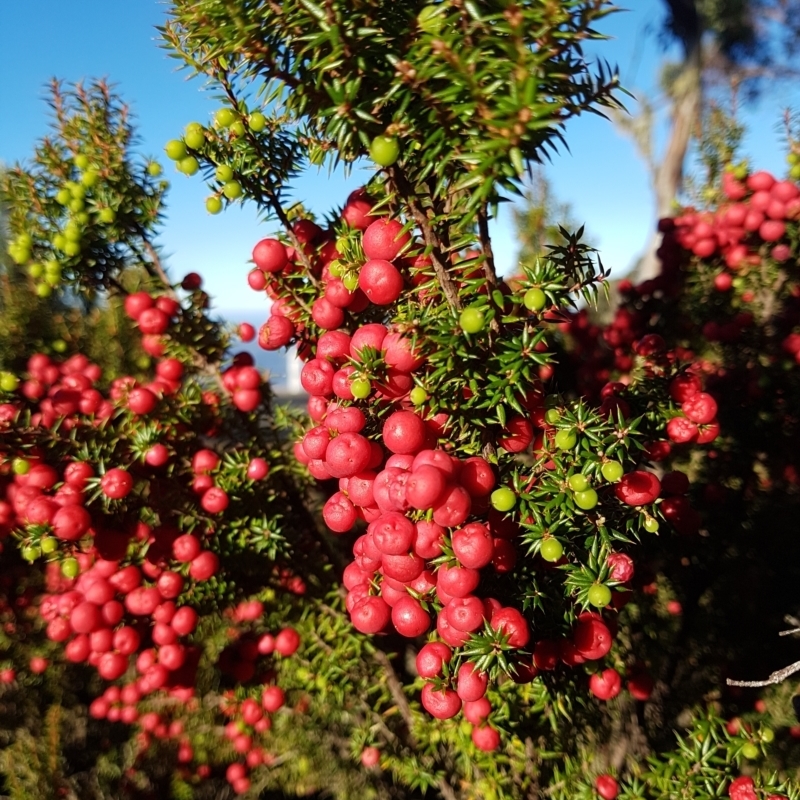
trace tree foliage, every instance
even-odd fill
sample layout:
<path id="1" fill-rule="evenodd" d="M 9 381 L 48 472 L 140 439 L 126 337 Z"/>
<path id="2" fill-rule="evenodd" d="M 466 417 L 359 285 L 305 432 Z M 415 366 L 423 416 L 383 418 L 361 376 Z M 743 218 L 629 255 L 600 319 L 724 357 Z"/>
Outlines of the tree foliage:
<path id="1" fill-rule="evenodd" d="M 598 252 L 567 228 L 508 284 L 496 275 L 488 224 L 500 202 L 523 191 L 525 172 L 562 143 L 569 118 L 615 106 L 614 72 L 585 64 L 581 47 L 611 8 L 605 2 L 358 2 L 177 2 L 163 30 L 165 46 L 210 84 L 219 103 L 210 122 L 191 122 L 165 149 L 180 171 L 207 181 L 210 213 L 237 201 L 256 202 L 272 234 L 256 244 L 248 283 L 274 302 L 258 340 L 267 350 L 298 343 L 309 414 L 282 407 L 222 323 L 209 318 L 199 275 L 171 279 L 156 248 L 166 186 L 154 161 L 137 157 L 125 106 L 105 84 L 54 90 L 54 134 L 2 178 L 16 286 L 56 308 L 120 306 L 154 365 L 111 363 L 105 376 L 81 354 L 51 359 L 21 327 L 8 326 L 2 357 L 17 343 L 26 363 L 3 361 L 0 410 L 3 653 L 0 698 L 16 715 L 2 743 L 2 766 L 14 797 L 45 797 L 49 785 L 81 797 L 211 796 L 327 793 L 340 797 L 540 798 L 799 797 L 786 685 L 751 712 L 749 695 L 726 694 L 722 680 L 735 667 L 753 675 L 785 655 L 773 634 L 796 583 L 792 520 L 796 519 L 797 281 L 799 190 L 770 176 L 724 173 L 710 206 L 663 223 L 659 277 L 623 291 L 624 300 L 609 325 L 594 324 L 587 312 L 608 279 Z M 291 187 L 301 170 L 369 158 L 377 165 L 373 179 L 318 221 L 291 211 Z M 757 227 L 737 227 L 715 203 L 723 195 L 762 215 Z M 62 527 L 63 507 L 78 508 L 82 529 Z M 92 763 L 92 741 L 108 751 Z"/>

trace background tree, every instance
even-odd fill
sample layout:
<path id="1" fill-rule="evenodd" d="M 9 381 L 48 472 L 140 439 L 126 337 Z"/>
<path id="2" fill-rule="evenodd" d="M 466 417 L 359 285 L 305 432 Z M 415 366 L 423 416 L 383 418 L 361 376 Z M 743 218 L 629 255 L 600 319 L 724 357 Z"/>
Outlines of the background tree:
<path id="1" fill-rule="evenodd" d="M 799 41 L 797 20 L 800 16 L 800 4 L 793 0 L 755 0 L 724 2 L 713 0 L 664 0 L 666 14 L 662 34 L 664 44 L 677 44 L 682 54 L 679 61 L 664 64 L 661 75 L 661 86 L 668 108 L 666 117 L 667 135 L 663 153 L 654 153 L 653 130 L 661 118 L 649 97 L 642 100 L 643 110 L 635 120 L 621 120 L 633 136 L 649 168 L 654 193 L 657 218 L 670 215 L 683 188 L 686 159 L 692 141 L 700 139 L 704 110 L 714 98 L 723 110 L 758 94 L 771 80 L 790 79 L 797 76 L 794 59 Z M 644 279 L 653 277 L 659 271 L 655 251 L 658 245 L 655 232 L 637 268 L 637 274 Z"/>

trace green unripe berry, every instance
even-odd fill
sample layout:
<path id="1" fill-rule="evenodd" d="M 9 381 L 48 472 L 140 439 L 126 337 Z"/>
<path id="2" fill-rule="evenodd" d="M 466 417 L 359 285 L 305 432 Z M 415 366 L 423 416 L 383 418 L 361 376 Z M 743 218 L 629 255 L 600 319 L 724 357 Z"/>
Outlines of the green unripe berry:
<path id="1" fill-rule="evenodd" d="M 236 119 L 236 116 L 233 110 L 229 108 L 221 108 L 216 112 L 214 120 L 218 128 L 226 128 L 233 124 Z"/>
<path id="2" fill-rule="evenodd" d="M 545 561 L 551 562 L 556 562 L 563 556 L 563 545 L 556 539 L 551 537 L 543 540 L 540 547 L 540 554 Z"/>
<path id="3" fill-rule="evenodd" d="M 76 223 L 81 227 L 85 227 L 88 223 L 90 218 L 88 212 L 84 211 L 75 214 L 74 218 Z"/>
<path id="4" fill-rule="evenodd" d="M 554 442 L 557 448 L 563 450 L 568 450 L 573 448 L 577 442 L 577 434 L 572 430 L 561 430 L 556 433 L 554 440 Z"/>
<path id="5" fill-rule="evenodd" d="M 358 274 L 350 272 L 352 273 L 348 273 L 342 277 L 342 282 L 345 287 L 348 291 L 353 292 L 358 288 Z"/>
<path id="6" fill-rule="evenodd" d="M 67 205 L 71 199 L 71 195 L 68 189 L 62 187 L 56 194 L 55 198 L 57 202 L 61 205 Z"/>
<path id="7" fill-rule="evenodd" d="M 179 161 L 187 156 L 187 151 L 186 144 L 181 140 L 175 139 L 167 142 L 165 149 L 166 154 L 172 161 Z"/>
<path id="8" fill-rule="evenodd" d="M 36 295 L 41 299 L 45 299 L 52 295 L 52 287 L 46 283 L 38 283 L 35 289 Z"/>
<path id="9" fill-rule="evenodd" d="M 492 492 L 491 497 L 492 506 L 498 511 L 504 512 L 509 511 L 516 505 L 517 497 L 513 490 L 507 487 L 500 487 Z"/>
<path id="10" fill-rule="evenodd" d="M 758 758 L 760 754 L 760 751 L 757 745 L 751 742 L 746 742 L 742 747 L 741 753 L 743 757 L 750 760 L 754 760 Z"/>
<path id="11" fill-rule="evenodd" d="M 55 352 L 60 353 L 64 353 L 67 349 L 68 345 L 63 339 L 57 339 L 52 342 L 52 348 Z"/>
<path id="12" fill-rule="evenodd" d="M 650 533 L 654 533 L 658 531 L 660 526 L 658 520 L 652 517 L 646 517 L 643 526 L 646 531 Z"/>
<path id="13" fill-rule="evenodd" d="M 66 241 L 63 248 L 63 252 L 69 257 L 74 257 L 78 255 L 81 251 L 81 246 L 79 242 L 75 241 Z"/>
<path id="14" fill-rule="evenodd" d="M 73 161 L 76 167 L 81 170 L 85 170 L 89 164 L 89 158 L 84 154 L 78 154 L 74 157 Z"/>
<path id="15" fill-rule="evenodd" d="M 80 240 L 82 236 L 82 231 L 76 222 L 70 222 L 63 228 L 63 233 L 66 240 L 71 242 L 75 242 Z"/>
<path id="16" fill-rule="evenodd" d="M 601 473 L 606 480 L 612 483 L 615 483 L 619 481 L 624 473 L 624 469 L 621 463 L 617 461 L 608 461 L 601 466 Z"/>
<path id="17" fill-rule="evenodd" d="M 147 173 L 152 177 L 159 177 L 162 173 L 162 167 L 158 162 L 152 161 L 147 165 Z"/>
<path id="18" fill-rule="evenodd" d="M 23 559 L 31 563 L 38 559 L 42 553 L 41 548 L 35 545 L 29 545 L 22 548 L 21 554 Z"/>
<path id="19" fill-rule="evenodd" d="M 230 130 L 233 135 L 237 137 L 241 137 L 245 135 L 246 131 L 245 124 L 241 120 L 237 120 L 230 126 Z"/>
<path id="20" fill-rule="evenodd" d="M 58 233 L 53 236 L 52 243 L 54 248 L 62 252 L 66 243 L 66 238 L 62 233 Z"/>
<path id="21" fill-rule="evenodd" d="M 219 164 L 215 171 L 215 176 L 217 180 L 223 183 L 233 180 L 234 173 L 233 169 L 227 164 Z"/>
<path id="22" fill-rule="evenodd" d="M 58 286 L 61 281 L 61 275 L 59 274 L 48 273 L 45 276 L 44 280 L 46 284 L 52 287 Z"/>
<path id="23" fill-rule="evenodd" d="M 544 292 L 538 288 L 531 288 L 524 294 L 523 303 L 527 309 L 537 312 L 544 308 L 547 302 L 547 298 Z"/>
<path id="24" fill-rule="evenodd" d="M 201 149 L 205 143 L 205 135 L 202 126 L 196 123 L 194 123 L 192 127 L 187 127 L 184 137 L 184 141 L 187 147 L 196 150 Z"/>
<path id="25" fill-rule="evenodd" d="M 612 597 L 612 593 L 609 587 L 603 584 L 594 584 L 589 588 L 587 598 L 589 603 L 594 606 L 600 608 L 606 607 L 611 601 Z"/>
<path id="26" fill-rule="evenodd" d="M 409 398 L 413 405 L 421 405 L 427 401 L 428 397 L 427 391 L 421 387 L 417 386 L 410 391 Z"/>
<path id="27" fill-rule="evenodd" d="M 189 176 L 191 176 L 197 173 L 199 169 L 199 162 L 194 156 L 187 156 L 179 161 L 178 166 L 178 170 Z"/>
<path id="28" fill-rule="evenodd" d="M 559 409 L 551 408 L 545 412 L 545 420 L 548 424 L 553 425 L 557 423 L 561 417 L 561 413 L 557 410 Z"/>
<path id="29" fill-rule="evenodd" d="M 100 176 L 98 172 L 94 170 L 87 170 L 81 177 L 81 183 L 83 187 L 89 188 L 93 187 L 99 182 Z"/>
<path id="30" fill-rule="evenodd" d="M 576 506 L 583 510 L 590 510 L 596 507 L 598 503 L 598 497 L 597 492 L 593 489 L 590 488 L 583 491 L 579 491 L 575 492 L 573 498 Z"/>
<path id="31" fill-rule="evenodd" d="M 79 213 L 83 211 L 85 207 L 85 201 L 81 198 L 74 198 L 68 203 L 68 208 L 75 214 Z"/>
<path id="32" fill-rule="evenodd" d="M 12 470 L 15 475 L 26 475 L 29 471 L 31 466 L 29 460 L 22 458 L 15 458 L 12 463 Z"/>
<path id="33" fill-rule="evenodd" d="M 33 263 L 29 265 L 27 270 L 29 275 L 34 279 L 40 278 L 44 273 L 44 268 L 41 264 L 37 263 Z"/>
<path id="34" fill-rule="evenodd" d="M 137 367 L 143 371 L 148 370 L 151 365 L 151 361 L 150 357 L 146 355 L 142 355 L 137 358 L 135 362 Z"/>
<path id="35" fill-rule="evenodd" d="M 588 479 L 583 473 L 576 473 L 568 478 L 568 483 L 571 489 L 575 491 L 583 491 L 588 489 L 590 484 Z"/>
<path id="36" fill-rule="evenodd" d="M 61 571 L 64 576 L 71 579 L 77 577 L 80 570 L 78 561 L 73 557 L 68 557 L 63 560 L 61 564 Z"/>
<path id="37" fill-rule="evenodd" d="M 787 162 L 792 165 L 800 163 L 800 153 L 794 151 L 790 151 L 786 157 Z"/>
<path id="38" fill-rule="evenodd" d="M 0 373 L 0 390 L 7 392 L 13 392 L 19 387 L 19 379 L 12 373 L 4 371 Z"/>
<path id="39" fill-rule="evenodd" d="M 462 330 L 468 334 L 474 334 L 479 332 L 484 328 L 485 322 L 485 315 L 479 308 L 470 307 L 463 310 L 459 317 L 459 324 Z"/>
<path id="40" fill-rule="evenodd" d="M 30 248 L 20 246 L 12 244 L 7 251 L 16 264 L 23 264 L 31 258 L 31 252 Z"/>
<path id="41" fill-rule="evenodd" d="M 396 137 L 380 135 L 373 139 L 369 149 L 370 158 L 377 164 L 382 167 L 387 167 L 392 165 L 398 160 L 400 153 L 400 146 Z"/>
<path id="42" fill-rule="evenodd" d="M 223 205 L 221 198 L 215 195 L 212 195 L 207 198 L 205 202 L 206 209 L 208 213 L 213 214 L 217 214 L 221 212 Z"/>
<path id="43" fill-rule="evenodd" d="M 262 131 L 265 129 L 267 121 L 265 115 L 260 112 L 255 112 L 250 115 L 248 123 L 250 130 L 257 133 Z"/>
<path id="44" fill-rule="evenodd" d="M 222 190 L 224 195 L 230 200 L 238 199 L 242 194 L 242 188 L 239 182 L 235 181 L 230 181 L 225 183 Z"/>
<path id="45" fill-rule="evenodd" d="M 40 545 L 42 553 L 46 555 L 51 554 L 58 549 L 58 540 L 54 537 L 43 537 L 40 541 Z"/>
<path id="46" fill-rule="evenodd" d="M 764 728 L 761 732 L 761 738 L 763 742 L 768 744 L 774 741 L 775 737 L 774 729 L 769 728 Z"/>
<path id="47" fill-rule="evenodd" d="M 102 223 L 109 224 L 115 222 L 116 218 L 116 212 L 111 208 L 107 207 L 99 210 L 98 217 Z"/>
<path id="48" fill-rule="evenodd" d="M 78 183 L 74 182 L 68 182 L 67 186 L 73 199 L 77 199 L 81 200 L 85 198 L 86 192 L 84 186 Z"/>
<path id="49" fill-rule="evenodd" d="M 790 177 L 794 180 L 800 180 L 800 164 L 794 164 L 790 170 Z"/>
<path id="50" fill-rule="evenodd" d="M 350 382 L 350 389 L 355 399 L 365 399 L 371 392 L 371 384 L 369 380 L 364 378 L 356 378 Z"/>

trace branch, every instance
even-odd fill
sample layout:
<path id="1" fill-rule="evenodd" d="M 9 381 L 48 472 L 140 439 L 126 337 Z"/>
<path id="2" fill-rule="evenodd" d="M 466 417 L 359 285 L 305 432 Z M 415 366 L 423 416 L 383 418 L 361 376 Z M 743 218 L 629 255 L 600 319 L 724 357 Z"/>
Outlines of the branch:
<path id="1" fill-rule="evenodd" d="M 746 687 L 763 687 L 777 684 L 782 682 L 795 673 L 800 671 L 800 660 L 794 663 L 771 673 L 768 679 L 760 681 L 738 681 L 727 679 L 726 683 L 731 686 Z"/>
<path id="2" fill-rule="evenodd" d="M 269 177 L 268 170 L 259 175 L 257 182 L 246 181 L 259 188 L 263 188 L 268 202 L 284 228 L 296 252 L 297 256 L 305 269 L 307 279 L 314 287 L 320 286 L 313 274 L 312 265 L 303 245 L 298 240 L 290 222 L 281 204 L 278 199 L 276 190 Z M 233 108 L 238 109 L 239 103 L 227 74 L 222 72 L 218 78 Z M 270 160 L 264 152 L 258 139 L 253 135 L 248 126 L 245 125 L 245 135 L 251 145 L 261 157 L 262 163 L 269 163 Z M 310 313 L 310 309 L 300 301 L 304 308 Z M 238 175 L 240 181 L 245 177 Z M 254 191 L 253 196 L 258 196 Z"/>
<path id="3" fill-rule="evenodd" d="M 413 720 L 411 709 L 400 682 L 388 657 L 381 650 L 376 650 L 373 657 L 383 668 L 388 687 L 408 731 L 407 744 L 413 749 L 417 747 L 412 731 Z M 437 783 L 437 787 L 443 797 L 447 800 L 458 800 L 455 791 L 445 779 L 441 778 Z"/>
<path id="4" fill-rule="evenodd" d="M 415 221 L 422 231 L 426 246 L 431 251 L 430 255 L 436 274 L 451 309 L 459 311 L 462 307 L 457 290 L 441 258 L 441 244 L 425 212 L 414 199 L 415 195 L 407 179 L 401 169 L 397 166 L 388 168 L 389 176 L 399 194 L 405 199 Z"/>
<path id="5" fill-rule="evenodd" d="M 481 247 L 484 253 L 483 270 L 488 282 L 493 289 L 498 287 L 498 281 L 492 247 L 488 227 L 488 219 L 485 206 L 478 211 L 477 217 L 478 221 L 479 236 Z"/>

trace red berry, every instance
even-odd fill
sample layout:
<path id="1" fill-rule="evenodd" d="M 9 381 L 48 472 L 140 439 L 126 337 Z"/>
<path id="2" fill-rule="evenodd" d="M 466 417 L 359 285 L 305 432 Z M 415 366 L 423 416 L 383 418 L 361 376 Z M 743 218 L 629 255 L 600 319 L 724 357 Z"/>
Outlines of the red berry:
<path id="1" fill-rule="evenodd" d="M 494 546 L 492 537 L 488 529 L 482 524 L 478 522 L 472 522 L 457 530 L 452 533 L 452 545 L 454 554 L 461 564 L 468 568 L 480 569 L 491 562 L 494 552 Z"/>
<path id="2" fill-rule="evenodd" d="M 749 776 L 742 776 L 732 781 L 728 788 L 728 794 L 731 800 L 757 800 L 757 795 L 755 789 L 754 781 Z"/>
<path id="3" fill-rule="evenodd" d="M 218 572 L 219 564 L 219 559 L 216 554 L 210 551 L 203 551 L 191 561 L 189 571 L 190 576 L 196 580 L 201 581 L 207 580 Z"/>
<path id="4" fill-rule="evenodd" d="M 632 558 L 626 554 L 620 553 L 610 553 L 607 559 L 607 562 L 611 570 L 610 576 L 612 580 L 622 582 L 627 582 L 633 577 L 634 571 L 634 563 Z"/>
<path id="5" fill-rule="evenodd" d="M 699 392 L 686 399 L 681 405 L 681 409 L 688 419 L 697 424 L 706 424 L 711 422 L 716 417 L 717 411 L 717 403 L 711 395 L 703 392 Z"/>
<path id="6" fill-rule="evenodd" d="M 111 499 L 122 499 L 128 495 L 132 489 L 133 485 L 133 480 L 131 476 L 127 471 L 120 468 L 111 468 L 102 477 L 100 481 L 100 486 L 104 494 Z"/>
<path id="7" fill-rule="evenodd" d="M 350 614 L 353 626 L 362 633 L 371 634 L 377 633 L 384 629 L 390 621 L 391 609 L 381 597 L 373 596 L 368 596 L 356 604 Z"/>
<path id="8" fill-rule="evenodd" d="M 281 630 L 275 638 L 275 651 L 284 657 L 288 657 L 294 654 L 300 646 L 301 640 L 299 634 L 292 628 L 287 627 Z"/>
<path id="9" fill-rule="evenodd" d="M 621 678 L 618 672 L 612 668 L 609 668 L 591 676 L 589 684 L 590 691 L 599 699 L 604 700 L 612 699 L 618 695 L 621 689 Z"/>
<path id="10" fill-rule="evenodd" d="M 458 713 L 462 705 L 462 700 L 454 690 L 446 689 L 437 692 L 429 682 L 422 688 L 421 701 L 423 706 L 434 718 L 443 720 L 452 718 Z"/>
<path id="11" fill-rule="evenodd" d="M 423 608 L 419 601 L 409 595 L 400 599 L 393 607 L 391 613 L 392 622 L 399 634 L 408 638 L 414 638 L 427 632 L 430 626 L 430 616 Z"/>
<path id="12" fill-rule="evenodd" d="M 371 768 L 378 765 L 380 760 L 380 753 L 379 749 L 373 746 L 363 748 L 360 758 L 362 765 L 368 768 Z"/>
<path id="13" fill-rule="evenodd" d="M 624 503 L 634 506 L 646 505 L 652 503 L 658 498 L 660 491 L 660 483 L 657 477 L 652 473 L 639 470 L 627 474 L 614 486 L 616 496 Z"/>
<path id="14" fill-rule="evenodd" d="M 88 511 L 81 505 L 68 505 L 61 508 L 53 515 L 51 523 L 55 536 L 64 541 L 74 541 L 81 538 L 89 529 L 91 524 L 91 517 Z"/>
<path id="15" fill-rule="evenodd" d="M 508 641 L 511 646 L 517 648 L 524 648 L 528 643 L 530 636 L 528 624 L 521 612 L 514 608 L 506 607 L 493 612 L 490 622 L 492 628 L 498 631 L 505 633 L 508 637 Z"/>
<path id="16" fill-rule="evenodd" d="M 201 506 L 207 513 L 215 514 L 223 512 L 229 506 L 229 498 L 226 492 L 222 489 L 218 487 L 212 486 L 202 495 L 201 502 Z"/>
<path id="17" fill-rule="evenodd" d="M 390 261 L 374 259 L 366 262 L 359 271 L 358 285 L 370 301 L 376 305 L 382 306 L 389 305 L 397 300 L 401 295 L 404 283 L 402 275 Z"/>
<path id="18" fill-rule="evenodd" d="M 263 689 L 261 701 L 262 707 L 269 713 L 273 713 L 277 711 L 284 705 L 285 699 L 283 690 L 277 686 L 268 686 Z"/>
<path id="19" fill-rule="evenodd" d="M 595 787 L 598 793 L 603 800 L 615 800 L 619 792 L 619 784 L 613 776 L 606 774 L 601 774 L 595 780 Z"/>
<path id="20" fill-rule="evenodd" d="M 471 738 L 475 746 L 482 751 L 487 752 L 493 752 L 497 750 L 501 743 L 500 733 L 488 724 L 474 727 L 471 734 Z"/>
<path id="21" fill-rule="evenodd" d="M 408 232 L 403 233 L 403 226 L 401 222 L 387 218 L 380 218 L 371 223 L 364 233 L 362 239 L 362 244 L 364 252 L 368 259 L 379 259 L 389 261 L 395 259 L 410 241 L 411 237 Z"/>
<path id="22" fill-rule="evenodd" d="M 255 245 L 252 254 L 253 261 L 258 269 L 267 273 L 275 273 L 281 271 L 288 263 L 288 255 L 285 247 L 280 241 L 266 238 L 260 241 Z"/>
<path id="23" fill-rule="evenodd" d="M 589 660 L 596 660 L 602 658 L 610 651 L 613 638 L 608 628 L 597 615 L 591 612 L 585 612 L 579 616 L 573 635 L 573 641 L 578 652 L 585 658 Z"/>
<path id="24" fill-rule="evenodd" d="M 295 334 L 295 325 L 291 320 L 284 316 L 280 316 L 273 314 L 268 319 L 260 328 L 258 332 L 258 344 L 262 349 L 269 350 L 277 350 L 288 345 L 291 341 Z"/>
<path id="25" fill-rule="evenodd" d="M 457 686 L 456 690 L 459 697 L 466 702 L 473 702 L 479 699 L 485 695 L 488 684 L 488 674 L 478 671 L 474 664 L 465 661 L 460 667 L 457 674 Z"/>
<path id="26" fill-rule="evenodd" d="M 450 648 L 445 644 L 441 642 L 429 642 L 422 647 L 416 657 L 416 666 L 418 674 L 424 678 L 429 678 L 438 677 L 442 672 L 444 663 L 449 662 L 452 655 Z"/>

